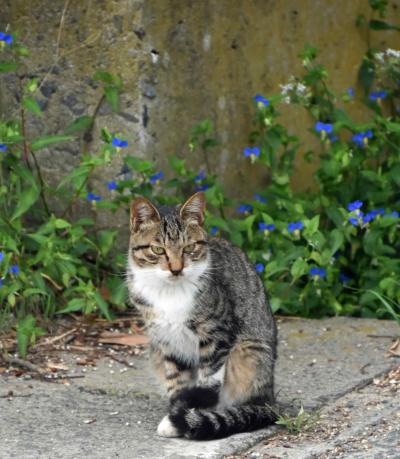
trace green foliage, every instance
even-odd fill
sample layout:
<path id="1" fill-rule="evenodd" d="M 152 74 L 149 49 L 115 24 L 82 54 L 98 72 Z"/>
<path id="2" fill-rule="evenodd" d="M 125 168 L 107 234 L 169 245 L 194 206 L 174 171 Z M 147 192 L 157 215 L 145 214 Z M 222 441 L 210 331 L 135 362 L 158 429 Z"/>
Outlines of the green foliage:
<path id="1" fill-rule="evenodd" d="M 17 339 L 18 349 L 19 355 L 23 358 L 25 358 L 27 354 L 27 350 L 29 345 L 34 345 L 36 341 L 36 338 L 45 334 L 45 330 L 41 328 L 36 326 L 36 318 L 29 314 L 19 321 L 17 327 Z"/>
<path id="2" fill-rule="evenodd" d="M 301 404 L 298 412 L 296 416 L 292 416 L 287 414 L 280 414 L 275 424 L 281 425 L 287 429 L 290 434 L 296 434 L 310 430 L 318 421 L 320 417 L 319 412 L 306 412 Z"/>
<path id="3" fill-rule="evenodd" d="M 78 117 L 61 132 L 44 134 L 34 139 L 26 137 L 26 117 L 45 116 L 34 97 L 40 82 L 35 78 L 22 79 L 20 119 L 0 120 L 0 302 L 2 306 L 0 320 L 5 321 L 10 314 L 19 318 L 20 355 L 39 333 L 33 317 L 47 317 L 70 312 L 99 313 L 110 320 L 114 311 L 125 308 L 126 294 L 122 273 L 125 269 L 125 257 L 115 250 L 116 232 L 112 230 L 95 231 L 95 223 L 99 212 L 128 211 L 133 196 L 144 195 L 159 204 L 177 204 L 197 189 L 205 192 L 208 204 L 205 227 L 211 234 L 226 237 L 245 250 L 254 264 L 270 294 L 272 307 L 275 312 L 315 317 L 338 314 L 372 317 L 398 317 L 395 305 L 400 303 L 400 247 L 399 236 L 400 118 L 394 108 L 399 101 L 400 53 L 391 49 L 380 53 L 368 51 L 361 66 L 359 75 L 364 91 L 363 96 L 355 97 L 352 90 L 339 96 L 329 87 L 327 71 L 318 61 L 318 49 L 308 44 L 300 55 L 304 71 L 282 86 L 282 92 L 266 99 L 261 96 L 255 98 L 253 126 L 243 158 L 257 168 L 264 168 L 271 179 L 252 199 L 239 203 L 225 196 L 220 182 L 213 172 L 210 157 L 218 155 L 218 144 L 210 120 L 203 120 L 192 129 L 188 146 L 190 154 L 202 158 L 204 170 L 193 171 L 183 158 L 169 157 L 170 170 L 164 175 L 153 162 L 136 157 L 121 133 L 101 129 L 102 144 L 98 151 L 82 152 L 79 164 L 55 186 L 47 185 L 35 153 L 58 142 L 72 142 L 77 134 L 92 128 L 95 114 Z M 310 131 L 316 136 L 317 148 L 304 151 L 304 142 L 280 122 L 279 106 L 283 104 L 298 105 L 310 119 Z M 102 70 L 92 77 L 103 84 L 103 98 L 117 111 L 122 87 L 121 78 Z M 96 170 L 103 170 L 118 158 L 130 172 L 96 190 L 91 189 L 91 178 Z M 0 72 L 15 72 L 28 51 L 15 40 L 11 45 L 3 46 L 4 59 L 0 65 Z M 313 184 L 307 192 L 299 191 L 293 186 L 296 164 L 302 156 L 314 166 Z M 367 115 L 362 123 L 352 118 L 346 109 L 357 100 L 365 105 Z M 78 205 L 87 207 L 87 218 L 73 219 L 71 211 Z M 378 12 L 384 11 L 385 2 L 371 2 Z M 357 209 L 354 202 L 359 200 L 363 201 Z"/>

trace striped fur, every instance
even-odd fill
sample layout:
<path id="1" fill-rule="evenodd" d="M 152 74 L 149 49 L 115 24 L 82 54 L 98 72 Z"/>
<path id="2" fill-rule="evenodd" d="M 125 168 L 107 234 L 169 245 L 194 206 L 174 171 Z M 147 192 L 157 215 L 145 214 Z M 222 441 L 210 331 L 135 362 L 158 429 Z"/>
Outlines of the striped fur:
<path id="1" fill-rule="evenodd" d="M 274 422 L 274 364 L 276 357 L 276 327 L 261 280 L 243 252 L 226 240 L 208 237 L 203 228 L 205 202 L 203 193 L 196 193 L 181 208 L 158 208 L 144 198 L 139 198 L 132 204 L 130 249 L 128 259 L 128 287 L 132 303 L 141 310 L 146 321 L 151 342 L 151 354 L 157 373 L 164 382 L 170 402 L 169 414 L 159 425 L 158 434 L 165 436 L 182 436 L 195 439 L 211 439 L 260 428 Z"/>

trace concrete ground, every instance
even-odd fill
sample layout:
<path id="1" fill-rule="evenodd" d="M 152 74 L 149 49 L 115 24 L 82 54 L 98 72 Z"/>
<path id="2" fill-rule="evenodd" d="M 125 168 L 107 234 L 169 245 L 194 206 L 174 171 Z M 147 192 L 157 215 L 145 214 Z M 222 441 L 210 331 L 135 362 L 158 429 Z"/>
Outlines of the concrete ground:
<path id="1" fill-rule="evenodd" d="M 130 367 L 105 358 L 95 366 L 76 366 L 76 356 L 70 352 L 64 355 L 69 374 L 83 377 L 55 383 L 12 377 L 4 373 L 0 377 L 0 458 L 38 459 L 107 458 L 153 459 L 162 458 L 297 458 L 400 458 L 399 429 L 400 373 L 393 369 L 399 365 L 400 358 L 386 355 L 393 338 L 400 333 L 395 322 L 363 319 L 335 318 L 323 320 L 287 319 L 279 322 L 280 339 L 276 383 L 277 399 L 287 405 L 302 402 L 306 410 L 320 409 L 319 416 L 308 431 L 293 435 L 276 427 L 238 435 L 217 441 L 201 442 L 156 437 L 156 426 L 166 411 L 166 402 L 144 356 L 129 357 Z"/>

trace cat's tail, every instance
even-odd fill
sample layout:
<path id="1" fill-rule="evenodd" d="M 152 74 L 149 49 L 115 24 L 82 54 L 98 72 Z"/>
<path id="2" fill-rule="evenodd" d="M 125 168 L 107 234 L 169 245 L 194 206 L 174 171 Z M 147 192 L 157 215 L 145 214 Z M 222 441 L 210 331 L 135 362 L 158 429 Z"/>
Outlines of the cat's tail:
<path id="1" fill-rule="evenodd" d="M 266 405 L 244 405 L 242 406 L 225 408 L 220 410 L 190 409 L 177 406 L 172 408 L 169 415 L 169 419 L 179 436 L 183 436 L 189 439 L 202 440 L 208 440 L 226 437 L 236 433 L 245 432 L 262 428 L 274 423 L 277 418 L 276 412 L 273 408 Z"/>

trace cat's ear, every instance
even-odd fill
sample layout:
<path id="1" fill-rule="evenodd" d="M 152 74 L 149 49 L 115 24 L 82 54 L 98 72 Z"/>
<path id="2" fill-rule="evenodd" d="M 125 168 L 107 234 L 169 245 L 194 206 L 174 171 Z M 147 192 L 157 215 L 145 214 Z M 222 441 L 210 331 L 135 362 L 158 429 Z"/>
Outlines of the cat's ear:
<path id="1" fill-rule="evenodd" d="M 152 223 L 156 223 L 160 222 L 161 218 L 159 213 L 157 209 L 150 201 L 143 197 L 138 197 L 132 202 L 131 209 L 130 222 L 130 226 L 131 232 L 136 232 L 142 225 Z"/>
<path id="2" fill-rule="evenodd" d="M 188 199 L 182 206 L 180 210 L 180 215 L 183 221 L 187 223 L 194 222 L 199 223 L 197 224 L 202 225 L 204 221 L 204 214 L 206 205 L 205 196 L 203 192 L 197 192 Z"/>

